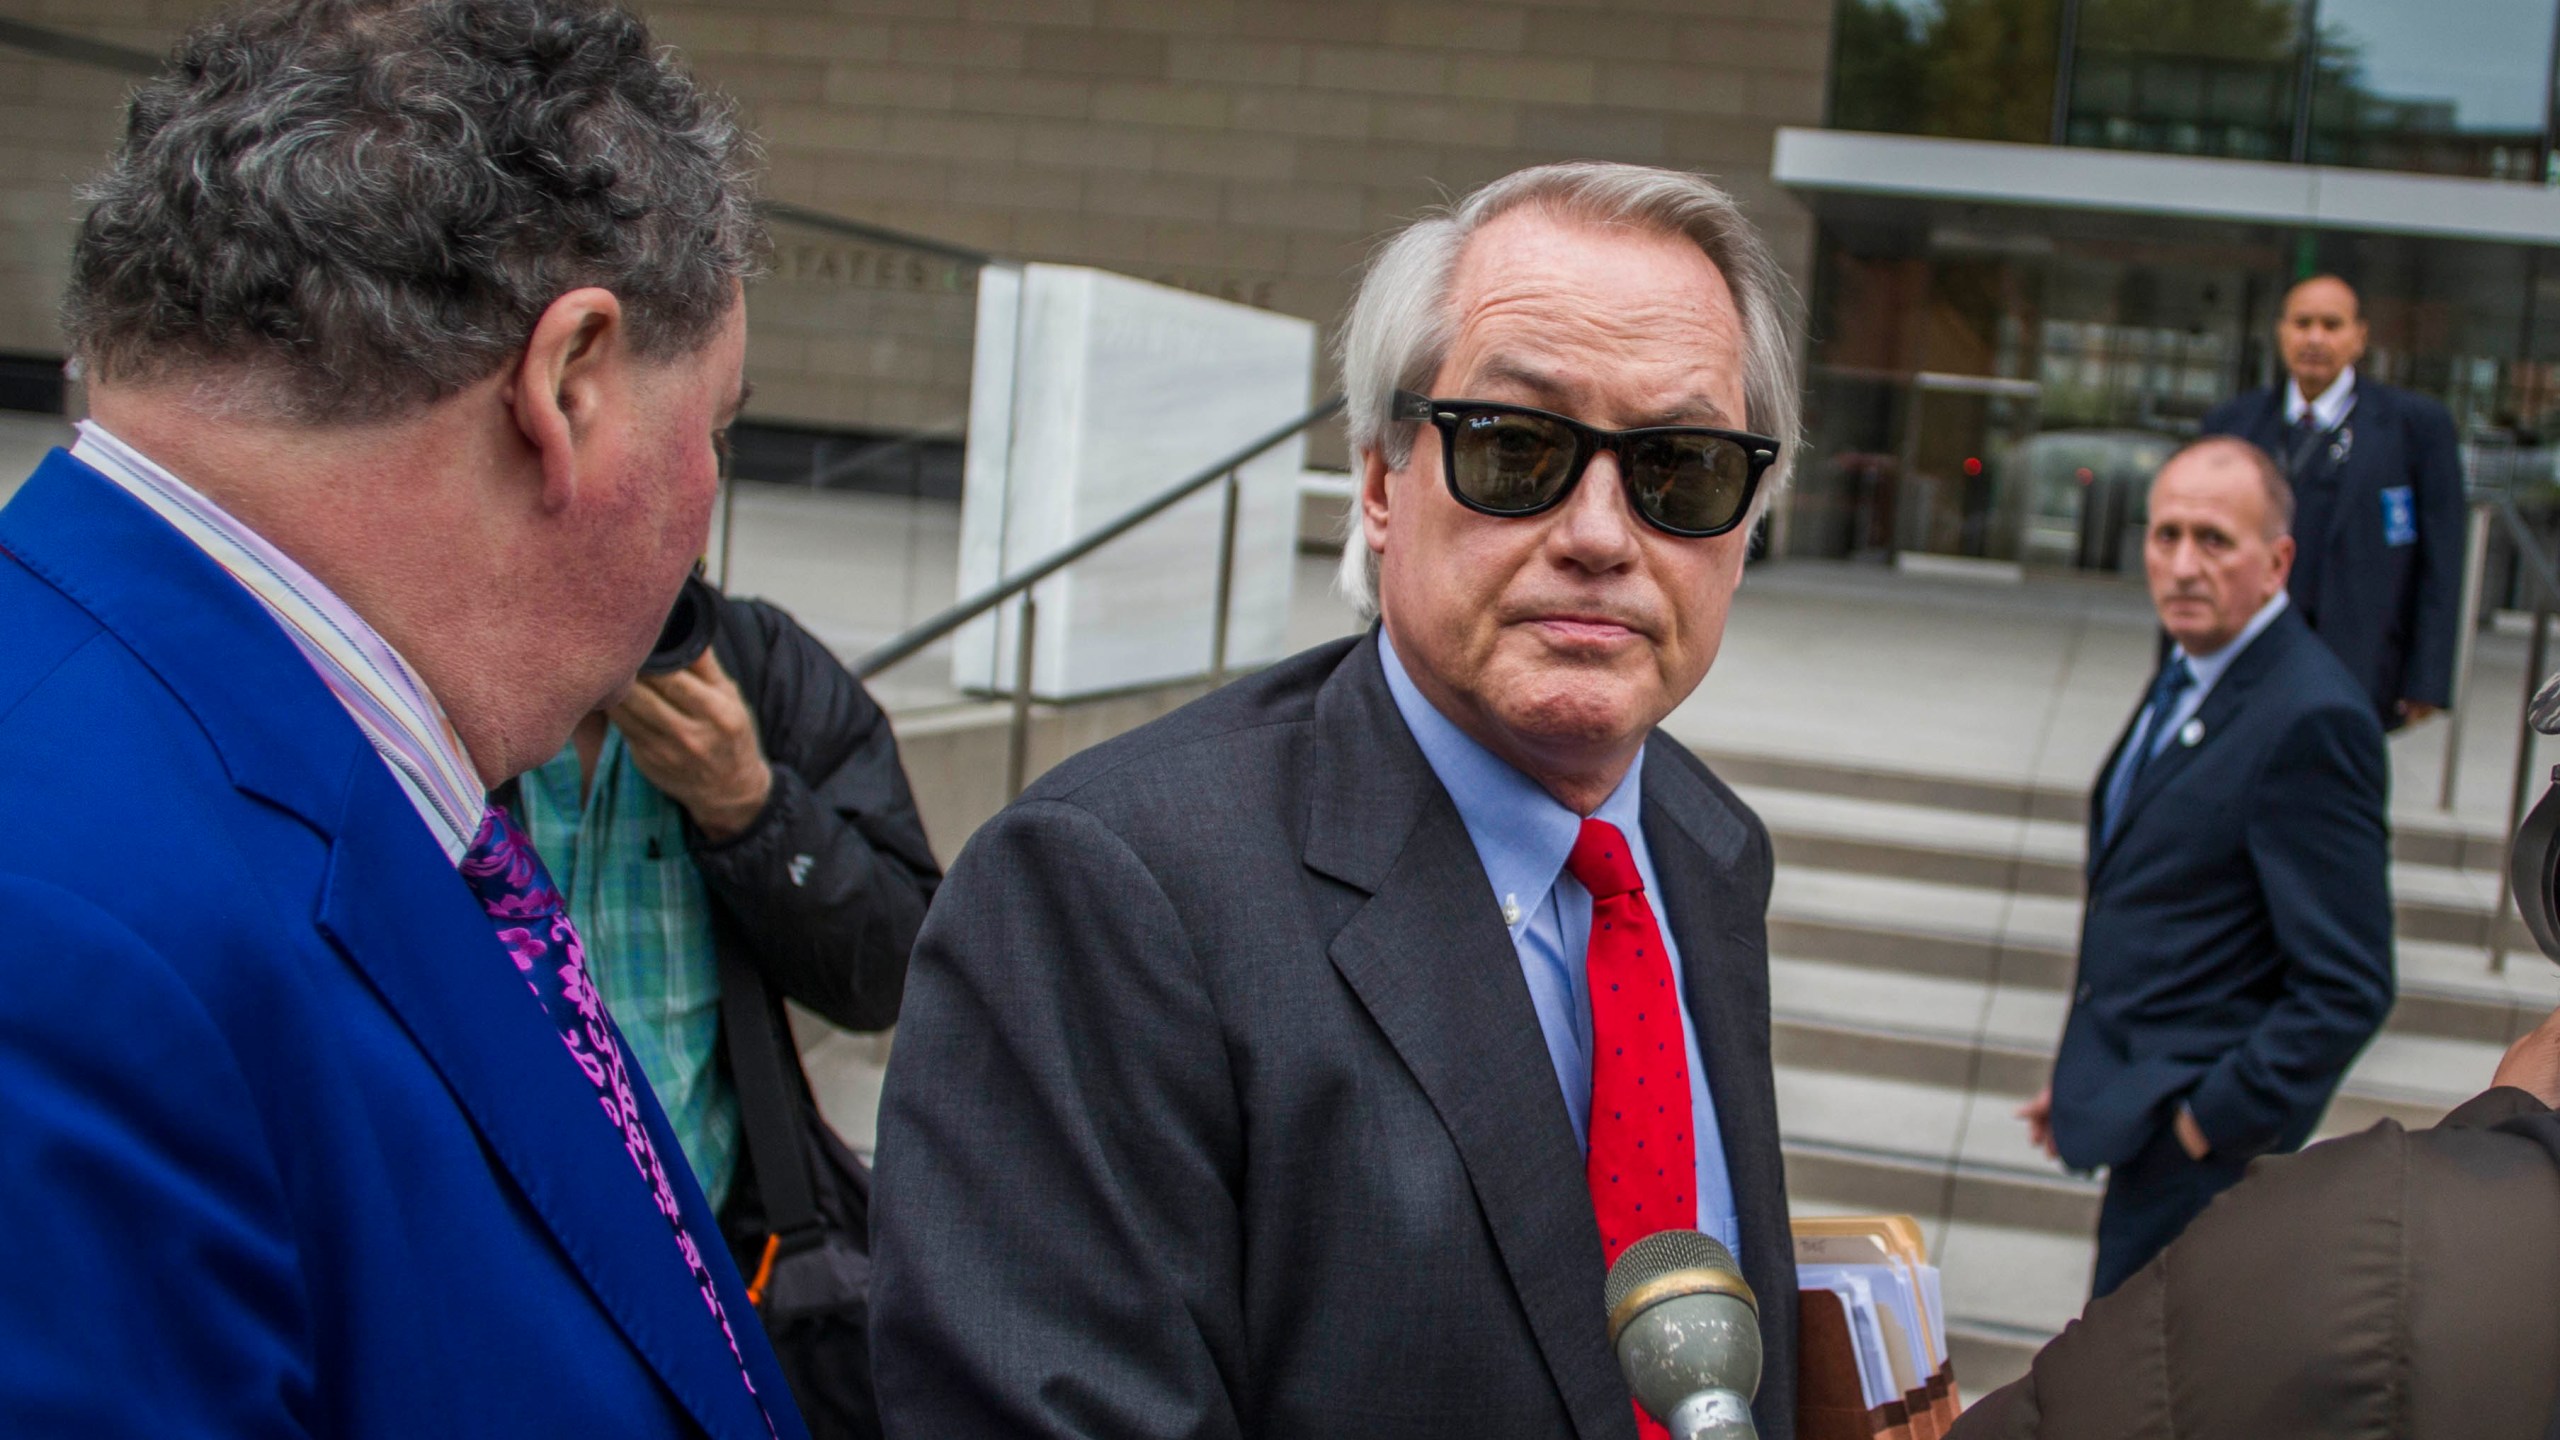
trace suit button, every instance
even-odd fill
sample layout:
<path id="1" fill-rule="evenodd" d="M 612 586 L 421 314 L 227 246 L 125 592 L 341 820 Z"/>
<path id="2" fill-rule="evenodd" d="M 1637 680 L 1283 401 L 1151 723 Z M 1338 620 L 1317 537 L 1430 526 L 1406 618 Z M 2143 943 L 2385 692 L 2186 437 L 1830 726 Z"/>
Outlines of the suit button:
<path id="1" fill-rule="evenodd" d="M 2084 982 L 2075 990 L 2075 1001 L 2084 1005 L 2092 1000 L 2094 992 L 2092 987 Z"/>

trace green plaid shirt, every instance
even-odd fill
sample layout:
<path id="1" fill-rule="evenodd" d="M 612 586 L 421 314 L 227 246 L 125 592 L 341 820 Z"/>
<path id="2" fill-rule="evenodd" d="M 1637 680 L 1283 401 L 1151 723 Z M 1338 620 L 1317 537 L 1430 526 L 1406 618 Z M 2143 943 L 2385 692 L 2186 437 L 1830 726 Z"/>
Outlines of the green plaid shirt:
<path id="1" fill-rule="evenodd" d="M 675 1135 L 713 1209 L 722 1206 L 733 1176 L 740 1121 L 730 1076 L 713 1062 L 719 1036 L 720 988 L 711 910 L 706 888 L 687 851 L 680 807 L 637 772 L 618 729 L 608 729 L 585 805 L 579 805 L 580 766 L 574 745 L 521 780 L 525 827 L 560 889 L 584 943 L 587 967 L 610 1013 L 663 1107 Z"/>

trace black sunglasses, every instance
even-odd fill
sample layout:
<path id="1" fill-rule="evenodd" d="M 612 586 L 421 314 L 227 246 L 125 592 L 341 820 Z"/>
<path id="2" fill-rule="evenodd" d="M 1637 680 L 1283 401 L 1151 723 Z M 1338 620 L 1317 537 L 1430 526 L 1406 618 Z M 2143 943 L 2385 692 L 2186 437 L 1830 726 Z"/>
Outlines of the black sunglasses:
<path id="1" fill-rule="evenodd" d="M 1595 455 L 1605 450 L 1617 455 L 1629 506 L 1650 526 L 1673 535 L 1697 539 L 1724 534 L 1744 521 L 1762 477 L 1777 458 L 1778 441 L 1746 432 L 1695 426 L 1662 426 L 1613 431 L 1596 429 L 1556 413 L 1525 406 L 1469 400 L 1442 400 L 1397 390 L 1392 420 L 1431 422 L 1443 436 L 1444 473 L 1449 490 L 1462 506 L 1489 515 L 1518 518 L 1542 513 L 1566 499 Z"/>

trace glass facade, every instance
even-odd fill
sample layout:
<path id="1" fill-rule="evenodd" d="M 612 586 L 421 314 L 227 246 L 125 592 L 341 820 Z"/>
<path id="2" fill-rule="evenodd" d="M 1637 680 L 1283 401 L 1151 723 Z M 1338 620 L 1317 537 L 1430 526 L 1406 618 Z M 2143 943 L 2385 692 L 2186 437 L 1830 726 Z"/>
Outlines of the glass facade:
<path id="1" fill-rule="evenodd" d="M 2079 0 L 2070 65 L 2065 144 L 2267 160 L 2288 159 L 2294 142 L 2302 11 L 2293 0 Z"/>
<path id="2" fill-rule="evenodd" d="M 2284 288 L 2296 276 L 2335 271 L 2358 285 L 2372 339 L 2361 372 L 2441 398 L 2455 415 L 2472 484 L 2509 487 L 2560 536 L 2560 250 L 2525 245 L 2211 221 L 2162 215 L 1819 192 L 1805 454 L 1781 543 L 1790 554 L 1883 558 L 1913 553 L 2105 572 L 2138 572 L 2144 494 L 2156 465 L 2222 400 L 2280 378 L 2273 331 Z M 2557 0 L 1838 0 L 1831 115 L 1834 128 L 2395 170 L 2520 183 L 2560 183 L 2551 145 Z"/>
<path id="3" fill-rule="evenodd" d="M 2277 161 L 2296 161 L 2521 181 L 2560 180 L 2551 158 L 2556 0 L 1841 0 L 1836 9 L 1830 119 L 1833 128 Z"/>
<path id="4" fill-rule="evenodd" d="M 2517 180 L 2544 180 L 2555 10 L 2549 0 L 2468 0 L 2455 4 L 2414 3 L 2410 0 L 2321 0 L 2307 158 L 2313 162 Z"/>
<path id="5" fill-rule="evenodd" d="M 1956 138 L 2036 142 L 2049 138 L 2063 0 L 1843 0 L 1836 12 L 1831 110 L 1833 127 Z"/>
<path id="6" fill-rule="evenodd" d="M 1789 554 L 1882 558 L 1909 552 L 2099 571 L 2137 570 L 2143 492 L 2155 467 L 2219 402 L 2279 375 L 2272 330 L 2287 280 L 2303 266 L 2357 278 L 2373 338 L 2361 372 L 2442 398 L 2454 412 L 2474 478 L 2553 496 L 2554 440 L 2560 438 L 2560 256 L 2524 247 L 2069 211 L 1823 196 L 1817 244 L 1807 443 L 1784 545 Z"/>

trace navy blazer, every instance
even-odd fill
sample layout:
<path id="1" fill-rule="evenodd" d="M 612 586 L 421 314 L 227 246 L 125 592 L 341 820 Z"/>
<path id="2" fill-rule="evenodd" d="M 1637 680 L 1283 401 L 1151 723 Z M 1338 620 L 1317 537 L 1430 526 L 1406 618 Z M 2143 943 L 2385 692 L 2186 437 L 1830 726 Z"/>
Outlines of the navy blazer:
<path id="1" fill-rule="evenodd" d="M 99 1437 L 764 1437 L 767 1429 L 620 1139 L 465 885 L 345 710 L 258 601 L 146 506 L 58 451 L 0 514 L 0 813 L 0 1212 L 8 1225 L 9 1277 L 0 1287 L 0 1434 Z M 724 1248 L 704 1254 L 781 1434 L 805 1434 Z M 642 1112 L 698 1234 L 719 1233 L 644 1082 Z"/>
<path id="2" fill-rule="evenodd" d="M 2053 1131 L 2064 1161 L 2079 1170 L 2128 1163 L 2185 1102 L 2218 1155 L 2241 1156 L 2300 1146 L 2311 1134 L 2348 1065 L 2385 1019 L 2393 999 L 2393 917 L 2388 885 L 2387 762 L 2381 731 L 2360 689 L 2290 607 L 2234 658 L 2190 724 L 2171 736 L 2137 779 L 2111 843 L 2099 842 L 2101 795 L 2126 740 L 2120 737 L 2091 801 L 2087 898 L 2075 991 L 2053 1078 Z"/>
<path id="3" fill-rule="evenodd" d="M 1174 1436 L 1197 1440 L 1432 1440 L 1460 1435 L 1635 1440 L 1628 1390 L 1609 1345 L 1601 1244 L 1578 1144 L 1515 949 L 1464 823 L 1395 707 L 1373 635 L 1316 647 L 1060 764 L 970 839 L 937 897 L 915 951 L 898 1046 L 885 1084 L 874 1208 L 874 1371 L 890 1440 Z M 1714 1099 L 1740 1219 L 1742 1267 L 1759 1300 L 1765 1362 L 1753 1413 L 1766 1440 L 1794 1434 L 1797 1298 L 1771 1062 L 1765 915 L 1772 873 L 1769 837 L 1754 815 L 1689 752 L 1657 733 L 1646 749 L 1641 810 Z"/>
<path id="4" fill-rule="evenodd" d="M 2297 547 L 2323 546 L 2318 595 L 2310 597 L 2318 633 L 2342 661 L 2387 728 L 2400 724 L 2396 703 L 2405 698 L 2443 707 L 2451 703 L 2466 539 L 2464 485 L 2453 422 L 2443 406 L 2430 398 L 2359 375 L 2332 523 L 2326 536 L 2296 535 Z M 2247 438 L 2283 463 L 2291 434 L 2282 409 L 2288 381 L 2241 395 L 2206 416 L 2203 432 Z M 2386 492 L 2406 490 L 2386 503 Z"/>

